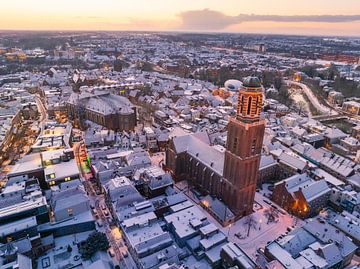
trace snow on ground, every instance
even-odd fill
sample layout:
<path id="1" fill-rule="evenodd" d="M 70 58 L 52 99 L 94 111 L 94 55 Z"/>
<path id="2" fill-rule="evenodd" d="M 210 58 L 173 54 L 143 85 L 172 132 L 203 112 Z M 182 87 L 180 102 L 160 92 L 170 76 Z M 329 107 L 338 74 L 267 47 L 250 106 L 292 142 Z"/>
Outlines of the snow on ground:
<path id="1" fill-rule="evenodd" d="M 266 197 L 271 197 L 272 193 L 272 191 L 268 188 L 274 185 L 273 184 L 265 183 L 263 184 L 262 185 L 262 190 L 260 190 L 261 195 L 262 194 Z"/>
<path id="2" fill-rule="evenodd" d="M 312 114 L 308 103 L 300 92 L 296 91 L 293 91 L 295 92 L 291 95 L 291 97 L 297 105 L 298 104 L 302 103 L 304 104 L 304 108 L 302 109 L 306 110 L 306 112 L 311 118 Z"/>
<path id="3" fill-rule="evenodd" d="M 157 152 L 159 153 L 155 153 L 151 155 L 151 161 L 152 165 L 161 167 L 162 165 L 165 161 L 165 153 L 163 152 Z"/>
<path id="4" fill-rule="evenodd" d="M 311 89 L 306 85 L 302 83 L 291 81 L 290 83 L 299 87 L 300 87 L 307 96 L 316 109 L 323 114 L 330 115 L 330 114 L 334 115 L 338 114 L 337 112 L 321 104 L 317 98 L 313 93 Z"/>
<path id="5" fill-rule="evenodd" d="M 247 232 L 248 226 L 246 225 L 247 217 L 242 218 L 235 223 L 230 229 L 229 240 L 238 243 L 244 250 L 247 254 L 256 257 L 256 250 L 261 247 L 265 247 L 268 242 L 274 240 L 282 234 L 286 233 L 288 228 L 292 227 L 293 225 L 300 226 L 302 225 L 302 221 L 290 215 L 278 206 L 277 207 L 282 211 L 278 213 L 279 218 L 275 222 L 267 223 L 267 218 L 265 214 L 265 210 L 272 207 L 264 201 L 270 202 L 270 200 L 266 198 L 260 193 L 256 193 L 255 197 L 255 201 L 260 204 L 263 208 L 253 213 L 252 215 L 256 221 L 256 227 L 250 229 L 249 237 L 247 237 Z M 240 236 L 236 236 L 237 233 Z M 273 205 L 275 204 L 271 202 Z"/>
<path id="6" fill-rule="evenodd" d="M 249 217 L 244 217 L 232 224 L 226 227 L 224 227 L 219 223 L 204 209 L 199 204 L 199 200 L 192 191 L 188 191 L 186 181 L 182 181 L 176 184 L 177 189 L 187 195 L 194 204 L 200 208 L 207 217 L 209 221 L 213 222 L 224 234 L 228 236 L 228 240 L 239 244 L 244 251 L 249 255 L 255 258 L 258 248 L 266 246 L 267 242 L 274 240 L 282 234 L 286 234 L 287 229 L 295 225 L 298 227 L 302 226 L 303 221 L 290 215 L 261 194 L 256 192 L 255 197 L 254 212 L 252 215 L 255 221 L 254 227 L 250 228 L 249 237 L 247 237 L 248 225 L 245 224 Z M 269 205 L 272 204 L 279 209 L 278 215 L 279 217 L 275 222 L 267 223 L 267 218 L 265 214 L 266 209 L 270 209 L 273 206 Z"/>

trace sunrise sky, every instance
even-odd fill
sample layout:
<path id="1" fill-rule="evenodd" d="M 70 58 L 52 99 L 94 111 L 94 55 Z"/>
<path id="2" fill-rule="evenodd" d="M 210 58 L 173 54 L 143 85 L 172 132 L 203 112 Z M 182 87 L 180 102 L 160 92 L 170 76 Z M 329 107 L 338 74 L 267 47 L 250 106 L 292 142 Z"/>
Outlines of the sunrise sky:
<path id="1" fill-rule="evenodd" d="M 311 34 L 322 35 L 353 35 L 360 36 L 360 0 L 214 0 L 61 0 L 0 0 L 0 29 L 5 30 L 151 30 L 162 31 L 166 30 L 187 31 L 210 31 L 256 33 Z"/>

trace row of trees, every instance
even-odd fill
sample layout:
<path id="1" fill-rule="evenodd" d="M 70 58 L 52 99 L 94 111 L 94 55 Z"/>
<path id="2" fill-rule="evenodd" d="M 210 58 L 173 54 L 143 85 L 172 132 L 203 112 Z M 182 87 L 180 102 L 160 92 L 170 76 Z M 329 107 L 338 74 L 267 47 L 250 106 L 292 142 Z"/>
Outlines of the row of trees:
<path id="1" fill-rule="evenodd" d="M 229 66 L 223 66 L 218 69 L 210 69 L 212 68 L 205 69 L 201 69 L 195 73 L 195 78 L 200 80 L 207 81 L 214 83 L 215 85 L 222 86 L 227 80 L 236 78 L 237 79 L 241 79 L 248 76 L 253 75 L 258 76 L 262 82 L 263 86 L 267 88 L 273 86 L 277 89 L 281 88 L 283 84 L 282 79 L 282 75 L 275 71 L 264 71 L 260 73 L 249 70 L 238 68 L 233 68 Z"/>
<path id="2" fill-rule="evenodd" d="M 339 71 L 336 67 L 335 65 L 332 65 L 328 68 L 324 70 L 320 71 L 318 71 L 318 68 L 320 68 L 323 66 L 315 65 L 307 65 L 300 69 L 300 70 L 308 76 L 312 78 L 319 77 L 322 79 L 327 80 L 333 80 L 340 75 Z"/>
<path id="3" fill-rule="evenodd" d="M 320 72 L 316 69 L 321 66 L 312 65 L 303 67 L 300 71 L 301 71 L 311 78 L 318 77 L 325 80 L 330 80 L 334 81 L 333 86 L 335 90 L 340 92 L 346 97 L 360 97 L 360 84 L 355 81 L 346 79 L 345 77 L 341 77 L 339 71 L 334 64 L 327 69 Z M 324 93 L 319 85 L 319 80 L 307 79 L 306 82 L 312 89 L 316 91 L 318 95 L 323 96 L 321 97 L 326 98 L 326 93 Z"/>
<path id="4" fill-rule="evenodd" d="M 292 106 L 294 101 L 293 100 L 291 97 L 291 95 L 287 86 L 283 84 L 277 92 L 273 91 L 268 91 L 265 97 L 276 100 L 285 105 L 288 107 L 290 107 Z"/>
<path id="5" fill-rule="evenodd" d="M 360 85 L 358 82 L 350 80 L 348 80 L 345 78 L 341 77 L 337 77 L 334 82 L 334 89 L 341 92 L 344 96 L 345 97 L 360 97 Z"/>

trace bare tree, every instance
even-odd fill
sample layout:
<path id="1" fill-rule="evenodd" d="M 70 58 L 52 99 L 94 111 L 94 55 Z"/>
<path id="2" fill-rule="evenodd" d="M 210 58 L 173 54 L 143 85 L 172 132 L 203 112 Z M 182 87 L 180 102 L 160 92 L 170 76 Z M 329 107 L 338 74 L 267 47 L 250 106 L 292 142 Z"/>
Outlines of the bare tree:
<path id="1" fill-rule="evenodd" d="M 274 222 L 275 220 L 279 218 L 278 211 L 272 207 L 269 208 L 264 211 L 264 214 L 267 219 L 267 224 L 271 223 L 269 222 Z"/>
<path id="2" fill-rule="evenodd" d="M 257 225 L 257 223 L 255 217 L 253 215 L 250 215 L 246 216 L 246 218 L 244 222 L 244 224 L 247 228 L 247 237 L 248 237 L 250 233 L 250 229 L 252 228 L 256 229 Z"/>
<path id="3" fill-rule="evenodd" d="M 301 101 L 300 100 L 297 104 L 298 112 L 299 116 L 305 109 L 306 111 L 306 107 L 307 107 L 305 102 Z"/>

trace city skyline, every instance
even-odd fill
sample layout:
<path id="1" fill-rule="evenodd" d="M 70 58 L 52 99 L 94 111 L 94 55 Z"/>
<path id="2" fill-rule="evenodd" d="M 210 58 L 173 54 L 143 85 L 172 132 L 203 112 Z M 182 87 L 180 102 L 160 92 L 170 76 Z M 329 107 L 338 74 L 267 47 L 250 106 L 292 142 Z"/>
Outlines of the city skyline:
<path id="1" fill-rule="evenodd" d="M 100 3 L 95 1 L 81 1 L 72 2 L 68 0 L 49 4 L 48 1 L 40 0 L 30 1 L 17 0 L 4 2 L 0 14 L 0 30 L 73 30 L 152 31 L 229 32 L 252 33 L 287 34 L 310 35 L 339 35 L 360 36 L 360 3 L 354 0 L 334 1 L 319 0 L 315 1 L 305 0 L 300 3 L 295 3 L 291 1 L 275 0 L 269 5 L 268 1 L 263 0 L 247 1 L 243 0 L 237 1 L 232 0 L 218 1 L 213 0 L 207 1 L 202 0 L 194 2 L 189 0 L 168 2 L 153 0 L 149 6 L 148 1 L 138 0 L 127 2 L 122 2 L 111 0 L 105 0 Z"/>
<path id="2" fill-rule="evenodd" d="M 8 20 L 0 19 L 0 25 L 21 26 L 31 15 L 48 28 L 66 24 L 68 30 L 40 31 L 28 20 L 28 31 L 0 31 L 0 269 L 51 269 L 66 268 L 89 269 L 223 269 L 240 268 L 255 269 L 278 268 L 290 269 L 321 268 L 356 269 L 360 261 L 360 37 L 337 37 L 334 28 L 357 23 L 360 18 L 354 7 L 347 15 L 340 5 L 308 8 L 309 0 L 304 0 L 297 13 L 289 6 L 276 9 L 275 3 L 288 3 L 288 0 L 274 0 L 267 11 L 259 9 L 264 0 L 252 0 L 257 5 L 230 10 L 232 1 L 196 1 L 179 6 L 177 0 L 159 7 L 160 1 L 150 0 L 151 6 L 131 10 L 140 0 L 124 3 L 122 13 L 118 10 L 121 4 L 110 0 L 103 0 L 96 12 L 82 1 L 58 1 L 52 6 L 59 16 L 49 10 L 40 0 L 24 5 L 15 0 L 10 8 L 23 10 L 23 16 L 13 14 L 7 8 Z M 120 21 L 122 14 L 135 14 L 132 21 L 111 31 L 77 30 L 73 20 L 84 23 L 111 20 L 111 14 L 103 14 L 110 6 Z M 305 23 L 313 35 L 322 24 L 331 31 L 329 36 L 297 36 Z M 155 20 L 171 21 L 173 17 L 181 19 L 172 26 L 159 23 L 163 30 L 143 31 Z M 241 34 L 241 28 L 250 25 L 259 27 L 267 34 Z M 290 35 L 270 34 L 288 25 L 295 25 Z M 147 23 L 135 24 L 140 16 Z M 222 33 L 236 28 L 236 33 Z"/>

